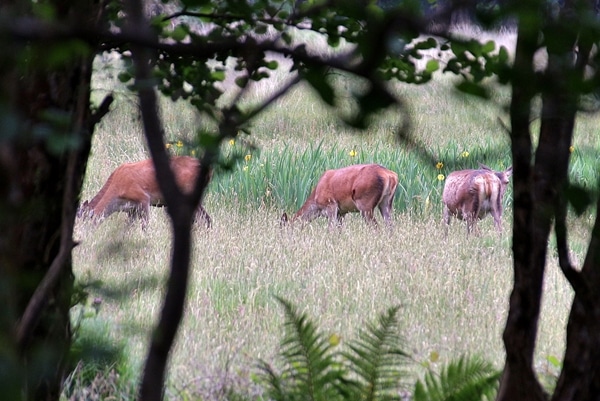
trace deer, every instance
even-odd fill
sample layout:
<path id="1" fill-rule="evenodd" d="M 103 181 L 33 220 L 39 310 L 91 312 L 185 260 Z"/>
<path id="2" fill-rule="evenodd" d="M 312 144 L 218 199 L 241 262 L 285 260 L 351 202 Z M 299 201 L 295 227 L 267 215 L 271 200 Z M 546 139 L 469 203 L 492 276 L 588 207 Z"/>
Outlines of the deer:
<path id="1" fill-rule="evenodd" d="M 445 232 L 447 236 L 451 216 L 467 222 L 467 235 L 477 229 L 477 221 L 482 219 L 488 214 L 492 215 L 496 229 L 501 233 L 502 202 L 509 180 L 512 175 L 512 166 L 503 171 L 495 171 L 483 164 L 479 163 L 480 169 L 459 170 L 449 174 L 446 180 L 443 192 L 443 220 L 445 224 Z"/>
<path id="2" fill-rule="evenodd" d="M 377 225 L 373 210 L 378 207 L 385 223 L 390 226 L 392 206 L 398 182 L 398 174 L 378 164 L 360 164 L 325 171 L 303 205 L 290 220 L 285 212 L 281 218 L 282 225 L 300 220 L 307 223 L 321 216 L 328 217 L 330 227 L 335 224 L 340 225 L 345 214 L 352 212 L 359 212 L 368 224 Z"/>
<path id="3" fill-rule="evenodd" d="M 128 214 L 130 224 L 136 219 L 141 219 L 143 229 L 147 230 L 150 206 L 161 207 L 165 205 L 164 200 L 159 188 L 152 159 L 135 162 L 122 164 L 114 170 L 98 193 L 89 201 L 84 201 L 77 211 L 78 217 L 91 219 L 97 224 L 115 212 L 124 212 Z M 176 156 L 170 159 L 170 166 L 174 173 L 177 184 L 184 193 L 192 193 L 200 167 L 199 159 L 187 156 Z M 211 219 L 205 209 L 199 204 L 196 213 L 196 219 L 200 218 L 204 220 L 207 228 L 211 228 Z M 212 175 L 212 170 L 209 175 L 209 180 Z"/>

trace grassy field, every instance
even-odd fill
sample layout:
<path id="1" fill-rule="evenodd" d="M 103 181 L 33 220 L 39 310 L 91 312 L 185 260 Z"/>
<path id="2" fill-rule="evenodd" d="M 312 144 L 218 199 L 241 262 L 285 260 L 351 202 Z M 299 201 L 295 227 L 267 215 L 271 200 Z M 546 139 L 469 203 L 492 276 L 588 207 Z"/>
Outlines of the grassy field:
<path id="1" fill-rule="evenodd" d="M 344 126 L 309 90 L 300 86 L 253 123 L 251 141 L 257 148 L 244 147 L 243 140 L 224 144 L 223 153 L 240 155 L 232 172 L 218 171 L 210 187 L 204 203 L 215 224 L 212 230 L 197 229 L 194 235 L 193 269 L 186 314 L 171 361 L 168 397 L 183 400 L 183 394 L 216 399 L 224 383 L 254 392 L 250 379 L 258 358 L 272 361 L 282 334 L 282 310 L 272 295 L 284 296 L 312 316 L 324 331 L 352 339 L 360 326 L 393 305 L 400 305 L 407 350 L 420 362 L 427 361 L 432 351 L 441 355 L 435 366 L 465 353 L 480 354 L 501 368 L 504 356 L 501 338 L 512 282 L 511 235 L 511 190 L 506 195 L 502 237 L 495 232 L 490 217 L 479 224 L 483 235 L 466 238 L 464 225 L 455 222 L 444 240 L 441 219 L 441 193 L 444 177 L 454 169 L 469 168 L 481 161 L 498 170 L 510 166 L 509 140 L 499 120 L 509 123 L 503 108 L 509 100 L 509 91 L 500 88 L 490 103 L 455 95 L 450 77 L 438 76 L 433 83 L 419 87 L 396 84 L 397 94 L 406 100 L 406 113 L 391 111 L 381 114 L 367 133 L 357 133 Z M 75 273 L 79 282 L 88 284 L 90 295 L 103 300 L 98 315 L 82 321 L 82 336 L 98 334 L 124 350 L 126 363 L 118 365 L 122 375 L 135 380 L 145 356 L 149 335 L 160 309 L 170 250 L 170 229 L 164 209 L 153 209 L 148 232 L 137 226 L 127 228 L 125 216 L 113 215 L 98 227 L 78 221 L 75 238 L 82 242 L 74 251 Z M 371 229 L 357 215 L 347 217 L 343 229 L 330 231 L 325 221 L 317 221 L 301 229 L 279 229 L 280 213 L 299 207 L 323 170 L 361 162 L 378 162 L 399 173 L 400 180 L 392 229 Z M 91 199 L 118 164 L 147 158 L 134 99 L 123 94 L 96 132 L 82 199 Z M 566 320 L 572 292 L 559 270 L 555 254 L 550 251 L 536 359 L 540 372 L 545 370 L 548 356 L 562 356 Z M 595 155 L 599 150 L 594 134 L 598 118 L 587 114 L 578 121 L 573 156 L 572 178 L 583 184 L 594 185 L 597 179 Z M 168 140 L 191 139 L 202 122 L 187 106 L 164 101 L 162 112 Z M 588 214 L 571 221 L 572 254 L 576 262 L 582 262 L 589 230 L 593 222 Z M 399 123 L 410 121 L 412 135 L 432 156 L 428 160 L 395 139 Z M 99 69 L 95 96 L 117 87 L 108 68 Z M 344 77 L 334 78 L 344 85 Z"/>

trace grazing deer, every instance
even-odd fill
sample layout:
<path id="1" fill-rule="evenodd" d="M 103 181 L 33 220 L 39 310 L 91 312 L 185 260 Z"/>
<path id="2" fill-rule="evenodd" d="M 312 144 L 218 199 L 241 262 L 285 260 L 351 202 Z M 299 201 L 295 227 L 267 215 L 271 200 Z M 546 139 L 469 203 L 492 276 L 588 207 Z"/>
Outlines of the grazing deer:
<path id="1" fill-rule="evenodd" d="M 398 174 L 377 164 L 361 164 L 333 170 L 327 170 L 322 176 L 304 204 L 291 219 L 291 223 L 298 220 L 309 222 L 320 216 L 328 217 L 331 227 L 334 223 L 341 224 L 343 216 L 350 212 L 360 212 L 365 221 L 377 225 L 374 215 L 374 208 L 378 207 L 385 222 L 390 223 L 392 205 L 398 183 Z M 288 223 L 288 217 L 285 212 L 281 218 L 282 224 Z"/>
<path id="2" fill-rule="evenodd" d="M 99 192 L 89 201 L 85 201 L 78 210 L 77 217 L 92 218 L 96 224 L 115 212 L 123 211 L 128 214 L 130 223 L 136 218 L 142 219 L 142 226 L 145 230 L 148 224 L 150 206 L 164 206 L 164 200 L 159 188 L 152 159 L 142 161 L 123 164 L 116 168 Z M 192 193 L 200 167 L 200 163 L 198 159 L 186 156 L 175 156 L 170 161 L 170 165 L 175 175 L 176 182 L 180 189 L 186 193 Z M 196 212 L 196 218 L 201 217 L 210 229 L 211 223 L 210 216 L 200 204 Z"/>
<path id="3" fill-rule="evenodd" d="M 492 215 L 497 230 L 501 233 L 502 200 L 512 173 L 512 166 L 500 173 L 480 163 L 480 169 L 474 170 L 461 170 L 450 173 L 446 180 L 443 193 L 443 219 L 446 225 L 445 230 L 447 236 L 451 215 L 467 222 L 467 235 L 476 228 L 477 220 L 484 218 L 488 213 Z"/>

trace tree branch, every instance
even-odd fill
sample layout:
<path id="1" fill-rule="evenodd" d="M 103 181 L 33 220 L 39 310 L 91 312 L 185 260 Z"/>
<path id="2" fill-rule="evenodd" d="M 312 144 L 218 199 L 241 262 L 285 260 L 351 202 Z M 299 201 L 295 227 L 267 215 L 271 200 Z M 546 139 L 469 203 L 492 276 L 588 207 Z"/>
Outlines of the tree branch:
<path id="1" fill-rule="evenodd" d="M 576 293 L 582 293 L 588 290 L 587 286 L 580 274 L 573 266 L 570 260 L 568 251 L 567 230 L 566 222 L 567 212 L 567 204 L 563 190 L 559 197 L 557 204 L 555 215 L 556 217 L 555 226 L 555 230 L 559 260 L 559 265 L 564 275 Z"/>

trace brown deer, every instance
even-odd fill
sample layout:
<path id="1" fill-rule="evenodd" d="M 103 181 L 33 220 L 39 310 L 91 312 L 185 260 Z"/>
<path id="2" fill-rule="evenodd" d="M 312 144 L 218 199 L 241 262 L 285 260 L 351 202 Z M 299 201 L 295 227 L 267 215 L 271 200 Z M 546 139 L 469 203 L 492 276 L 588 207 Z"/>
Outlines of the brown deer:
<path id="1" fill-rule="evenodd" d="M 148 224 L 150 206 L 164 207 L 163 197 L 159 189 L 154 167 L 152 160 L 148 159 L 142 161 L 123 164 L 116 168 L 99 192 L 90 201 L 86 201 L 82 204 L 77 213 L 78 217 L 91 218 L 94 222 L 98 223 L 115 212 L 123 211 L 128 214 L 130 223 L 136 218 L 141 218 L 142 226 L 145 230 Z M 170 161 L 170 166 L 174 172 L 177 185 L 186 193 L 192 193 L 200 167 L 199 159 L 187 156 L 175 156 Z M 210 216 L 200 204 L 196 212 L 196 218 L 201 217 L 205 222 L 207 227 L 211 226 Z"/>
<path id="2" fill-rule="evenodd" d="M 495 171 L 487 166 L 480 163 L 480 169 L 473 169 L 456 171 L 449 174 L 446 180 L 443 192 L 443 219 L 445 223 L 446 236 L 452 215 L 461 220 L 465 220 L 467 224 L 467 235 L 476 229 L 477 220 L 484 218 L 488 213 L 492 215 L 497 230 L 501 233 L 502 200 L 512 173 L 512 166 L 501 172 Z"/>
<path id="3" fill-rule="evenodd" d="M 297 220 L 309 222 L 320 216 L 328 217 L 331 227 L 334 223 L 341 224 L 343 216 L 350 212 L 359 212 L 367 223 L 377 224 L 374 215 L 374 208 L 378 207 L 385 222 L 390 224 L 392 205 L 398 183 L 398 174 L 377 164 L 360 164 L 334 170 L 327 170 L 322 176 L 304 204 L 291 219 L 291 223 Z M 283 224 L 288 223 L 288 215 L 284 213 L 281 220 Z"/>

